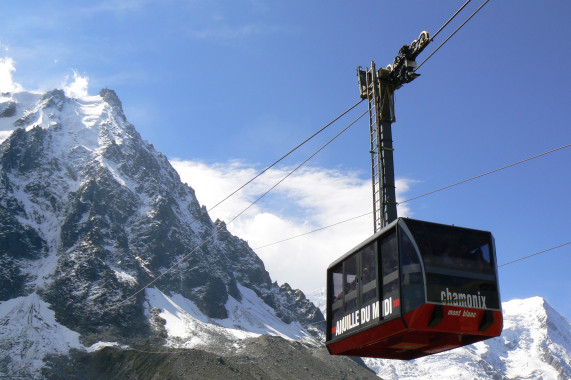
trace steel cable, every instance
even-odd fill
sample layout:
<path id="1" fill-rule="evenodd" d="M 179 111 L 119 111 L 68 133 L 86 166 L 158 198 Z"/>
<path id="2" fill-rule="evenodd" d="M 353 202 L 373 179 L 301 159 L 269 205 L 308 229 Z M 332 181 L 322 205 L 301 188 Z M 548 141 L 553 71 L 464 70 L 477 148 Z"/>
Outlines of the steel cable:
<path id="1" fill-rule="evenodd" d="M 358 117 L 338 133 L 320 148 L 292 170 L 287 175 L 282 178 L 269 189 L 230 220 L 226 225 L 230 224 L 242 215 L 285 180 L 331 143 L 364 116 L 369 111 L 367 110 Z M 116 305 L 106 309 L 107 311 L 121 306 L 155 283 L 161 278 L 178 266 L 200 248 L 215 237 L 221 230 L 223 226 L 217 226 L 215 232 L 205 239 L 191 251 L 162 273 L 123 301 Z"/>
<path id="2" fill-rule="evenodd" d="M 264 169 L 238 188 L 217 203 L 209 209 L 205 209 L 198 217 L 192 220 L 189 224 L 191 224 L 198 220 L 234 195 L 266 172 L 298 149 L 306 143 L 322 132 L 361 103 L 365 99 L 362 99 L 356 103 L 345 111 L 339 115 L 319 130 L 292 149 L 273 163 Z"/>
<path id="3" fill-rule="evenodd" d="M 471 1 L 472 0 L 468 0 L 444 25 L 428 40 L 430 41 L 434 40 L 439 33 L 458 15 Z"/>
<path id="4" fill-rule="evenodd" d="M 397 203 L 397 204 L 401 204 L 445 190 L 459 185 L 494 173 L 514 166 L 546 155 L 563 149 L 571 146 L 571 144 L 567 144 L 565 145 L 527 158 L 499 168 L 455 183 L 429 192 L 419 195 Z M 255 250 L 265 248 L 274 245 L 300 237 L 336 226 L 371 214 L 374 212 L 369 212 L 367 213 L 344 220 L 298 235 L 294 236 L 275 242 L 266 244 L 253 249 Z"/>
<path id="5" fill-rule="evenodd" d="M 523 257 L 517 259 L 497 266 L 499 267 L 497 268 L 501 267 L 518 262 L 532 257 L 555 249 L 571 244 L 571 242 L 567 242 L 556 246 L 552 247 Z"/>
<path id="6" fill-rule="evenodd" d="M 415 72 L 427 61 L 449 40 L 477 13 L 490 1 L 486 0 L 475 12 L 473 12 L 471 16 L 455 30 L 452 34 L 433 51 L 430 55 L 415 68 L 414 72 Z"/>

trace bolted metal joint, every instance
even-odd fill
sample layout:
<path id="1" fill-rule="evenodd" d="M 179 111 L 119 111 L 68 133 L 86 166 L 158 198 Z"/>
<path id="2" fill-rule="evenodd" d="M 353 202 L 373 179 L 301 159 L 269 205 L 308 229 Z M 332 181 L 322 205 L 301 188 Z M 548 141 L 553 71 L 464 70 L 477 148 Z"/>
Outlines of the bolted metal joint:
<path id="1" fill-rule="evenodd" d="M 387 66 L 387 70 L 389 71 L 389 81 L 394 85 L 396 89 L 400 88 L 405 83 L 409 83 L 420 75 L 414 72 L 417 66 L 415 59 L 424 49 L 430 41 L 428 32 L 423 30 L 417 40 L 412 41 L 410 45 L 403 45 L 399 51 L 399 53 L 395 58 L 392 64 Z"/>

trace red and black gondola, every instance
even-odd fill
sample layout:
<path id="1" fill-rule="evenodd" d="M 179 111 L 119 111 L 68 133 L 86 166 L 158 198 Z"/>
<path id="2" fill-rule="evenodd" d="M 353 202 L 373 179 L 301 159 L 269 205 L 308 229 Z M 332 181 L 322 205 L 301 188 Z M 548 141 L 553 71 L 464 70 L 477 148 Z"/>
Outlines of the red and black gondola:
<path id="1" fill-rule="evenodd" d="M 327 271 L 327 317 L 326 346 L 331 354 L 341 355 L 409 360 L 463 346 L 500 335 L 503 327 L 494 240 L 490 232 L 440 224 L 405 218 L 399 218 L 331 264 Z"/>

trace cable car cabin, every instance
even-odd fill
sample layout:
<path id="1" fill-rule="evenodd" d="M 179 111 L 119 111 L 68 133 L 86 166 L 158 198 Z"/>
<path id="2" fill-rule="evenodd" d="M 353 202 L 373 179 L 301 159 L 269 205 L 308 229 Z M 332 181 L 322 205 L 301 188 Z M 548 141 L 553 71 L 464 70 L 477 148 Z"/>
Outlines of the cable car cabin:
<path id="1" fill-rule="evenodd" d="M 399 218 L 330 265 L 327 271 L 327 321 L 326 344 L 330 354 L 408 360 L 467 345 L 500 335 L 503 324 L 493 235 L 488 232 L 403 218 Z"/>

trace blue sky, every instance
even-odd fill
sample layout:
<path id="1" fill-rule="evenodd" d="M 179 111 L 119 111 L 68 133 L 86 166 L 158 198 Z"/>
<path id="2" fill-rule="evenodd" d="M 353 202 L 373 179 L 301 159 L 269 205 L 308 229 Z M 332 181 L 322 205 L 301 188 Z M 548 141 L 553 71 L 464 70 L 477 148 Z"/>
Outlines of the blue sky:
<path id="1" fill-rule="evenodd" d="M 433 34 L 465 1 L 273 1 L 251 0 L 215 1 L 1 1 L 0 6 L 0 79 L 33 91 L 65 87 L 95 94 L 104 86 L 117 91 L 127 116 L 143 136 L 170 159 L 188 184 L 196 189 L 199 201 L 209 207 L 359 100 L 355 69 L 374 60 L 379 67 L 391 63 L 399 48 L 415 39 L 423 29 Z M 393 126 L 398 197 L 401 201 L 570 143 L 571 131 L 568 119 L 571 51 L 570 39 L 571 1 L 492 0 L 420 69 L 421 77 L 396 92 L 396 122 Z M 505 170 L 402 205 L 399 215 L 493 231 L 500 264 L 570 241 L 571 147 Z M 361 120 L 229 228 L 254 248 L 371 211 L 368 125 Z M 273 278 L 308 292 L 324 285 L 326 265 L 373 233 L 371 217 L 366 217 L 301 238 L 258 250 Z M 571 318 L 571 244 L 551 252 L 499 269 L 503 300 L 540 295 L 556 308 Z M 364 104 L 262 179 L 212 212 L 213 217 L 228 220 L 365 110 Z M 459 25 L 456 20 L 418 58 L 419 63 Z M 481 2 L 473 1 L 457 19 L 464 21 Z"/>

